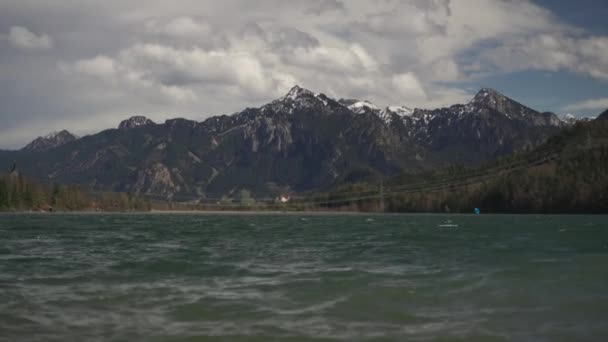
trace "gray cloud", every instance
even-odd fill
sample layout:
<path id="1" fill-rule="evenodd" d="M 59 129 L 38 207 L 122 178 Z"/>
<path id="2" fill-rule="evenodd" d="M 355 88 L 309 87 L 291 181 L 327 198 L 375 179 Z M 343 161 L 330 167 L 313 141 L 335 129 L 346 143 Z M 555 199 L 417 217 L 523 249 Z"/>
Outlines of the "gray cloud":
<path id="1" fill-rule="evenodd" d="M 320 15 L 326 12 L 339 11 L 345 11 L 345 7 L 342 1 L 335 0 L 308 0 L 306 2 L 309 7 L 305 9 L 305 12 L 313 14 Z"/>
<path id="2" fill-rule="evenodd" d="M 21 0 L 0 3 L 0 121 L 0 147 L 18 147 L 38 135 L 64 128 L 83 134 L 115 125 L 126 116 L 143 113 L 157 121 L 179 116 L 202 120 L 210 115 L 233 112 L 248 106 L 260 105 L 284 93 L 295 83 L 337 97 L 358 97 L 372 100 L 379 105 L 397 104 L 410 106 L 431 107 L 466 101 L 471 95 L 461 84 L 492 74 L 521 70 L 567 70 L 600 80 L 608 80 L 607 37 L 592 35 L 563 23 L 549 11 L 527 0 L 503 1 L 473 0 L 351 0 L 347 1 L 327 0 L 299 1 L 295 0 L 224 0 L 138 1 L 132 0 L 80 1 L 78 7 L 68 0 L 47 1 Z"/>
<path id="3" fill-rule="evenodd" d="M 606 98 L 601 98 L 585 100 L 580 102 L 569 105 L 564 108 L 564 110 L 569 111 L 576 111 L 587 110 L 602 111 L 608 109 L 608 97 L 604 97 Z"/>
<path id="4" fill-rule="evenodd" d="M 35 50 L 44 50 L 52 48 L 52 42 L 49 36 L 45 34 L 36 35 L 36 34 L 28 30 L 27 28 L 19 26 L 11 26 L 9 34 L 9 39 L 12 44 L 16 47 L 24 49 Z"/>
<path id="5" fill-rule="evenodd" d="M 565 70 L 572 71 L 602 80 L 608 80 L 608 37 L 575 37 L 551 33 L 544 33 L 539 35 L 514 40 L 496 48 L 487 50 L 482 54 L 482 58 L 486 60 L 489 67 L 509 71 L 533 69 L 554 71 Z"/>

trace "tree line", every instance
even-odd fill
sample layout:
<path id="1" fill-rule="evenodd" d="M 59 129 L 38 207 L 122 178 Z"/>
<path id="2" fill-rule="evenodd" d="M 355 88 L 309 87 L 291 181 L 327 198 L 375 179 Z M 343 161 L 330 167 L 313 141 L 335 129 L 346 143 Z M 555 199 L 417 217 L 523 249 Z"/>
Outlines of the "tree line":
<path id="1" fill-rule="evenodd" d="M 378 183 L 345 184 L 333 191 L 311 196 L 309 202 L 315 201 L 329 209 L 345 208 L 356 211 L 378 211 L 384 208 L 390 212 L 450 212 L 471 213 L 477 207 L 483 212 L 506 213 L 608 213 L 608 123 L 604 122 L 580 123 L 550 139 L 539 148 L 491 161 L 476 167 L 454 166 L 433 172 L 421 174 L 403 174 L 385 181 L 385 195 L 382 203 Z"/>
<path id="2" fill-rule="evenodd" d="M 77 185 L 44 184 L 33 180 L 27 179 L 16 172 L 6 175 L 0 175 L 0 211 L 149 211 L 151 207 L 149 200 L 127 193 L 120 193 L 108 192 L 96 193 L 88 191 Z"/>

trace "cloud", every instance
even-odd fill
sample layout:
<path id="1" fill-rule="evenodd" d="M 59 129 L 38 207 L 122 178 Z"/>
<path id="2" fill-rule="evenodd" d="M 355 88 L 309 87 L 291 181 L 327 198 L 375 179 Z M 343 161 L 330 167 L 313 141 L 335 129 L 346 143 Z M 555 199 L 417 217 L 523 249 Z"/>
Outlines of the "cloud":
<path id="1" fill-rule="evenodd" d="M 599 111 L 603 110 L 608 109 L 608 97 L 604 98 L 590 99 L 586 100 L 572 104 L 565 107 L 564 110 L 569 111 L 593 110 L 597 110 Z"/>
<path id="2" fill-rule="evenodd" d="M 273 12 L 279 12 L 283 14 L 291 13 L 291 14 L 311 16 L 321 16 L 329 14 L 344 13 L 346 12 L 346 7 L 344 2 L 340 0 L 308 0 L 304 1 L 298 0 L 258 0 L 252 5 L 247 4 L 246 6 L 254 6 L 253 10 L 246 8 L 252 12 L 258 11 Z M 242 5 L 247 2 L 241 2 L 239 7 L 243 7 Z"/>
<path id="3" fill-rule="evenodd" d="M 426 15 L 440 23 L 444 29 L 441 33 L 432 34 L 425 38 L 417 41 L 417 48 L 420 57 L 433 61 L 448 57 L 455 57 L 482 43 L 507 42 L 520 37 L 524 37 L 546 31 L 559 31 L 567 29 L 558 24 L 550 12 L 530 1 L 506 1 L 469 0 L 465 1 L 454 1 L 444 4 L 444 8 L 429 10 Z"/>
<path id="4" fill-rule="evenodd" d="M 179 38 L 190 37 L 194 37 L 202 39 L 207 37 L 212 31 L 211 26 L 203 20 L 194 18 L 187 16 L 180 16 L 175 18 L 162 18 L 164 19 L 157 18 L 149 19 L 144 22 L 145 29 L 149 32 L 155 34 L 167 35 L 167 36 Z"/>
<path id="5" fill-rule="evenodd" d="M 345 7 L 342 1 L 335 0 L 309 0 L 305 1 L 307 8 L 305 9 L 305 13 L 315 14 L 316 15 L 320 15 L 327 12 L 340 11 L 338 12 L 345 11 Z M 298 0 L 297 2 L 302 2 Z"/>
<path id="6" fill-rule="evenodd" d="M 95 78 L 104 82 L 110 87 L 124 87 L 131 93 L 138 96 L 142 96 L 151 101 L 166 101 L 178 103 L 195 101 L 197 98 L 196 94 L 190 89 L 174 84 L 164 84 L 151 79 L 145 74 L 145 70 L 137 69 L 106 56 L 97 56 L 91 59 L 81 60 L 72 64 L 60 63 L 59 68 L 69 74 L 78 74 Z"/>
<path id="7" fill-rule="evenodd" d="M 117 68 L 116 64 L 113 59 L 105 56 L 98 56 L 91 59 L 78 61 L 71 67 L 64 64 L 59 65 L 63 70 L 68 71 L 72 70 L 91 76 L 106 80 L 111 81 L 118 76 L 119 72 Z"/>
<path id="8" fill-rule="evenodd" d="M 392 85 L 396 88 L 400 95 L 406 98 L 413 99 L 417 100 L 426 98 L 426 94 L 420 82 L 416 76 L 410 72 L 407 73 L 399 74 L 392 77 Z"/>
<path id="9" fill-rule="evenodd" d="M 449 82 L 450 81 L 456 81 L 464 78 L 464 75 L 460 69 L 460 67 L 454 60 L 449 58 L 445 58 L 437 61 L 430 65 L 429 79 L 437 81 Z"/>
<path id="10" fill-rule="evenodd" d="M 246 23 L 244 27 L 234 34 L 228 37 L 235 49 L 242 49 L 243 47 L 251 49 L 264 49 L 281 50 L 297 48 L 312 48 L 320 46 L 319 40 L 312 35 L 299 29 L 274 23 L 267 23 Z"/>
<path id="11" fill-rule="evenodd" d="M 353 28 L 373 36 L 373 40 L 382 41 L 383 53 L 388 54 L 392 65 L 397 70 L 404 67 L 415 70 L 421 81 L 452 82 L 490 73 L 526 70 L 569 71 L 602 80 L 608 79 L 608 36 L 589 36 L 583 31 L 561 22 L 552 12 L 527 0 L 507 1 L 472 0 L 462 1 L 426 1 L 406 0 L 392 2 L 387 0 L 387 5 L 369 13 L 363 19 L 340 23 L 344 32 L 362 38 Z"/>
<path id="12" fill-rule="evenodd" d="M 489 62 L 489 66 L 508 71 L 514 71 L 532 69 L 554 71 L 566 70 L 586 75 L 601 80 L 608 80 L 608 37 L 595 37 L 579 38 L 556 34 L 545 33 L 537 36 L 519 40 L 515 40 L 497 48 L 485 52 L 483 58 Z"/>
<path id="13" fill-rule="evenodd" d="M 269 94 L 277 95 L 284 88 L 293 84 L 295 80 L 290 74 L 275 70 L 271 70 L 264 67 L 261 60 L 251 53 L 228 50 L 206 50 L 198 48 L 183 49 L 157 44 L 138 44 L 120 51 L 115 57 L 99 56 L 89 59 L 79 60 L 72 63 L 63 63 L 59 66 L 65 71 L 95 78 L 105 82 L 110 86 L 126 86 L 134 93 L 154 98 L 159 95 L 166 100 L 176 102 L 195 102 L 200 99 L 195 89 L 214 87 L 218 89 L 237 88 L 254 98 Z"/>
<path id="14" fill-rule="evenodd" d="M 468 101 L 479 85 L 494 77 L 525 70 L 568 72 L 589 86 L 600 87 L 608 81 L 608 35 L 571 26 L 533 0 L 314 0 L 308 1 L 286 0 L 183 0 L 176 4 L 160 0 L 136 1 L 109 0 L 85 3 L 75 8 L 70 0 L 39 1 L 21 0 L 0 2 L 0 20 L 12 29 L 0 37 L 0 45 L 7 43 L 20 49 L 45 50 L 44 54 L 24 54 L 16 49 L 0 48 L 0 116 L 12 125 L 0 128 L 0 146 L 7 138 L 6 132 L 17 127 L 31 127 L 25 136 L 44 134 L 45 123 L 79 122 L 77 130 L 97 129 L 131 114 L 146 114 L 158 120 L 174 116 L 183 116 L 201 120 L 211 115 L 233 112 L 249 106 L 259 106 L 285 93 L 294 83 L 334 97 L 366 98 L 381 106 L 394 104 L 430 108 Z M 561 95 L 555 95 L 554 108 L 541 108 L 555 111 L 566 106 Z"/>
<path id="15" fill-rule="evenodd" d="M 378 66 L 373 57 L 360 45 L 353 44 L 345 48 L 321 46 L 310 48 L 297 48 L 289 52 L 287 57 L 289 61 L 307 68 L 342 74 L 363 72 L 376 70 Z"/>
<path id="16" fill-rule="evenodd" d="M 420 37 L 436 35 L 445 33 L 447 21 L 447 17 L 451 15 L 449 7 L 449 1 L 441 0 L 430 0 L 426 2 L 418 1 L 405 1 L 399 2 L 389 9 L 378 13 L 368 13 L 363 20 L 356 21 L 354 27 L 384 37 L 393 37 L 416 36 Z"/>
<path id="17" fill-rule="evenodd" d="M 51 38 L 45 34 L 37 35 L 26 28 L 21 26 L 11 26 L 9 34 L 9 40 L 13 46 L 23 49 L 34 50 L 42 50 L 51 49 L 53 44 Z"/>

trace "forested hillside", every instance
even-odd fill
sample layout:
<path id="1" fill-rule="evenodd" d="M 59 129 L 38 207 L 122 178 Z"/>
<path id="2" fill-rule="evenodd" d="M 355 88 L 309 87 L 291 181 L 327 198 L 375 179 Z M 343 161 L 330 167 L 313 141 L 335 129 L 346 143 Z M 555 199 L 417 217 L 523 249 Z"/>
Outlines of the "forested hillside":
<path id="1" fill-rule="evenodd" d="M 127 192 L 169 201 L 212 202 L 224 197 L 235 200 L 244 189 L 257 199 L 314 191 L 326 191 L 338 184 L 376 180 L 406 172 L 422 172 L 442 168 L 455 163 L 470 166 L 537 146 L 569 124 L 560 121 L 555 114 L 536 111 L 492 89 L 482 89 L 469 103 L 431 110 L 410 108 L 403 106 L 376 106 L 366 101 L 354 100 L 336 100 L 321 94 L 295 86 L 284 96 L 257 108 L 249 108 L 234 114 L 211 117 L 201 122 L 177 118 L 158 124 L 141 116 L 135 116 L 122 122 L 117 128 L 78 138 L 66 131 L 39 138 L 20 151 L 0 152 L 0 170 L 16 162 L 28 178 L 65 184 L 76 184 L 98 191 Z"/>
<path id="2" fill-rule="evenodd" d="M 91 193 L 75 185 L 47 185 L 26 179 L 16 172 L 6 175 L 0 175 L 0 211 L 146 211 L 150 210 L 150 204 L 147 200 L 124 193 Z"/>
<path id="3" fill-rule="evenodd" d="M 484 212 L 511 213 L 608 213 L 608 120 L 596 120 L 588 123 L 581 122 L 557 135 L 538 148 L 530 151 L 498 159 L 475 168 L 451 167 L 431 173 L 417 174 L 404 174 L 385 182 L 382 193 L 377 183 L 346 185 L 328 194 L 311 196 L 302 201 L 335 208 L 339 207 L 363 210 L 382 210 L 382 198 L 384 198 L 384 209 L 391 212 L 472 212 L 474 208 L 480 208 Z"/>

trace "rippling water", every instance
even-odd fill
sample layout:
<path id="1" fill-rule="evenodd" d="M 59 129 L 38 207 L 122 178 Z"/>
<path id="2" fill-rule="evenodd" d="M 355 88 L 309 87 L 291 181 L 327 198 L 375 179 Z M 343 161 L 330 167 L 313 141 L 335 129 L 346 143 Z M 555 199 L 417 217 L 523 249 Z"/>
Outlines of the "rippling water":
<path id="1" fill-rule="evenodd" d="M 332 215 L 90 215 L 0 215 L 0 341 L 186 341 L 209 340 L 237 341 L 378 340 L 419 341 L 608 341 L 608 216 L 455 216 L 423 215 L 398 216 Z M 449 218 L 458 228 L 438 227 Z"/>

